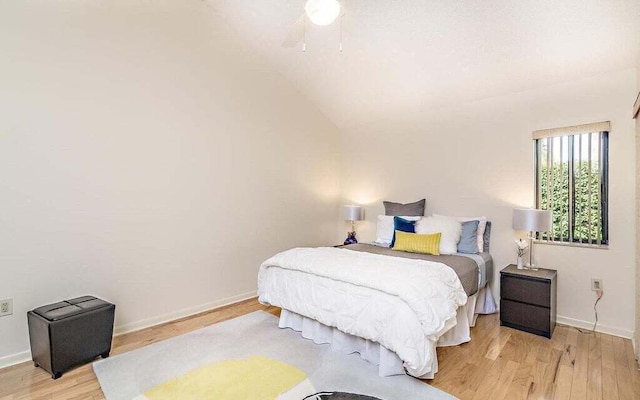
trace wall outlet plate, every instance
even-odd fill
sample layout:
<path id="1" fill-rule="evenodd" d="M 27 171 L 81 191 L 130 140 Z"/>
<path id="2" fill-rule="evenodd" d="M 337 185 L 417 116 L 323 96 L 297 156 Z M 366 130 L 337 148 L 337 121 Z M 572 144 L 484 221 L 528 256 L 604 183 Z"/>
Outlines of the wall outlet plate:
<path id="1" fill-rule="evenodd" d="M 13 299 L 2 299 L 4 300 L 0 300 L 0 317 L 9 315 L 13 314 Z"/>
<path id="2" fill-rule="evenodd" d="M 603 290 L 603 283 L 602 279 L 598 278 L 592 278 L 591 281 L 591 289 L 592 291 Z"/>

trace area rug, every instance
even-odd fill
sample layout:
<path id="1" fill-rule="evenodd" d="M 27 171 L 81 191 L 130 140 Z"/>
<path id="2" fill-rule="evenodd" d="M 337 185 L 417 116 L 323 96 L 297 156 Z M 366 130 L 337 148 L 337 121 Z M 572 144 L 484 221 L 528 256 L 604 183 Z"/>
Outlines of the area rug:
<path id="1" fill-rule="evenodd" d="M 378 377 L 378 367 L 361 359 L 358 354 L 345 355 L 332 350 L 329 345 L 319 345 L 301 337 L 299 333 L 278 328 L 278 318 L 262 310 L 93 363 L 93 367 L 107 400 L 161 400 L 165 399 L 268 400 L 407 400 L 416 399 L 451 400 L 456 398 L 409 376 Z"/>

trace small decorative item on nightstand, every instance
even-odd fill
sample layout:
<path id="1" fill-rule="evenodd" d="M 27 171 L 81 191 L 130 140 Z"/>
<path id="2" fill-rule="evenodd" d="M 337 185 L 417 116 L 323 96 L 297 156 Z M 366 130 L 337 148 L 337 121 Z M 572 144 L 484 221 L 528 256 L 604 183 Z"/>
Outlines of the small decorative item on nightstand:
<path id="1" fill-rule="evenodd" d="M 522 269 L 524 268 L 523 263 L 523 257 L 528 247 L 528 242 L 522 239 L 518 239 L 517 241 L 516 239 L 517 251 L 517 269 Z"/>
<path id="2" fill-rule="evenodd" d="M 538 268 L 538 270 L 518 269 L 516 265 L 512 264 L 501 270 L 500 317 L 501 325 L 551 338 L 556 324 L 556 305 L 557 271 L 549 269 Z"/>
<path id="3" fill-rule="evenodd" d="M 359 243 L 358 242 L 356 238 L 356 232 L 354 231 L 352 231 L 347 233 L 347 237 L 344 242 L 344 245 L 353 244 Z"/>
<path id="4" fill-rule="evenodd" d="M 358 243 L 356 238 L 355 225 L 355 221 L 363 220 L 363 210 L 361 206 L 353 205 L 344 205 L 343 208 L 343 215 L 345 221 L 350 221 L 352 226 L 351 231 L 346 235 L 348 235 L 344 242 L 344 245 L 353 244 Z"/>

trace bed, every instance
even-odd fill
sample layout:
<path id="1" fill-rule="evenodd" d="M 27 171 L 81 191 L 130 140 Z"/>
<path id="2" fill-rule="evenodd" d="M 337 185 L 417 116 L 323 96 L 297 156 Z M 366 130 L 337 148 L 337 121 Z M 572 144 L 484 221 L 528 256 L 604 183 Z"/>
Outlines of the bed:
<path id="1" fill-rule="evenodd" d="M 281 253 L 262 263 L 258 278 L 259 302 L 282 308 L 279 326 L 301 332 L 302 336 L 319 344 L 330 343 L 334 349 L 347 353 L 357 352 L 364 359 L 378 366 L 380 376 L 407 374 L 423 379 L 432 379 L 438 370 L 436 346 L 454 346 L 470 341 L 470 331 L 478 314 L 496 312 L 496 305 L 487 286 L 493 275 L 493 262 L 489 253 L 442 255 L 438 256 L 403 252 L 370 244 L 354 244 L 337 248 L 300 248 Z"/>

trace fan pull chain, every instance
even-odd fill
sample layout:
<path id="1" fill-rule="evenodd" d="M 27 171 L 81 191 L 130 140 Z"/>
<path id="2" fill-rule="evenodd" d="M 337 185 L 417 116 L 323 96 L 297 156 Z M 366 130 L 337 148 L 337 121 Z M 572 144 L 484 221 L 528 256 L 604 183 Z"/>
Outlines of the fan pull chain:
<path id="1" fill-rule="evenodd" d="M 340 16 L 340 35 L 339 50 L 341 54 L 343 50 L 343 18 L 344 14 L 343 12 Z"/>
<path id="2" fill-rule="evenodd" d="M 302 48 L 302 52 L 306 52 L 306 15 L 303 15 L 303 29 Z"/>

